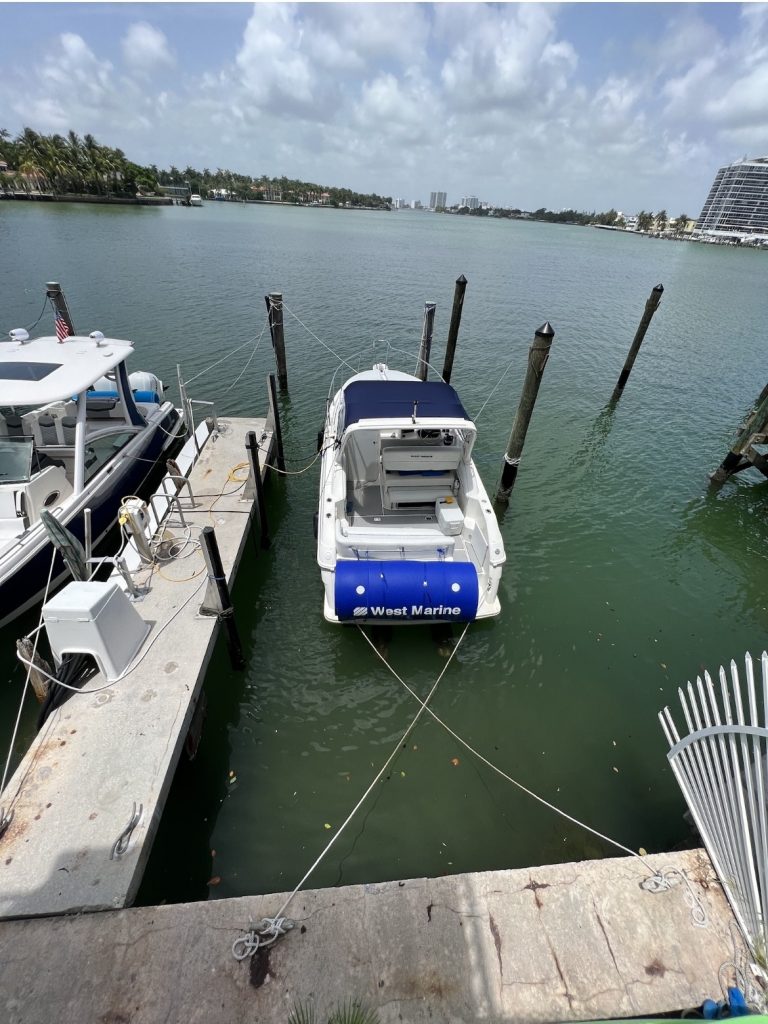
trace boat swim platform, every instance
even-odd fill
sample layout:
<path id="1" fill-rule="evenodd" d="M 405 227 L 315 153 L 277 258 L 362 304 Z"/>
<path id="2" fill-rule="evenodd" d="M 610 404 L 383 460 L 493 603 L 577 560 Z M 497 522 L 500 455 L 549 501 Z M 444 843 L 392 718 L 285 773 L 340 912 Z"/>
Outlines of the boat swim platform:
<path id="1" fill-rule="evenodd" d="M 73 695 L 51 715 L 37 735 L 0 798 L 0 804 L 14 815 L 0 842 L 0 919 L 119 908 L 130 905 L 135 898 L 200 694 L 219 629 L 217 617 L 197 614 L 206 592 L 207 575 L 200 549 L 191 555 L 163 563 L 160 572 L 145 571 L 132 575 L 137 584 L 149 583 L 148 593 L 132 605 L 152 627 L 128 675 L 109 686 L 100 672 L 85 683 L 83 689 L 101 692 Z M 252 526 L 255 502 L 243 499 L 238 483 L 248 474 L 244 469 L 232 475 L 233 467 L 248 465 L 246 434 L 254 431 L 262 449 L 272 452 L 272 437 L 263 418 L 219 419 L 219 432 L 203 424 L 195 432 L 202 450 L 193 466 L 189 440 L 177 462 L 195 494 L 194 510 L 185 487 L 180 493 L 184 518 L 190 527 L 214 526 L 226 580 L 231 588 Z M 184 537 L 177 512 L 171 509 L 172 534 Z M 126 849 L 122 856 L 113 856 L 113 847 L 122 835 Z M 136 808 L 142 813 L 132 832 L 128 827 Z M 261 476 L 266 477 L 268 459 L 260 457 Z"/>
<path id="2" fill-rule="evenodd" d="M 655 1015 L 699 1006 L 705 998 L 721 999 L 718 968 L 733 956 L 731 912 L 704 850 L 648 856 L 653 871 L 684 870 L 707 915 L 705 927 L 695 926 L 683 883 L 656 894 L 640 888 L 649 871 L 642 862 L 628 857 L 299 892 L 288 910 L 296 925 L 270 949 L 238 963 L 231 945 L 254 922 L 275 914 L 284 901 L 282 895 L 244 897 L 62 917 L 0 922 L 0 941 L 7 954 L 0 963 L 0 984 L 7 1024 L 97 1021 L 161 1024 L 166 1022 L 253 1021 L 283 1024 L 297 1005 L 314 1007 L 320 1022 L 338 1005 L 356 999 L 377 1012 L 381 1024 L 568 1021 Z"/>

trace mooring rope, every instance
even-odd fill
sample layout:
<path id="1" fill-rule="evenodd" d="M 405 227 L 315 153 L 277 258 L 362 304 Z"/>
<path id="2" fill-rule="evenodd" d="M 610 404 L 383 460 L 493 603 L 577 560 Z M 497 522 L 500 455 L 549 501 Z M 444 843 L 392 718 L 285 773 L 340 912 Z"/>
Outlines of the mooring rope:
<path id="1" fill-rule="evenodd" d="M 289 313 L 306 331 L 341 363 L 349 367 L 353 373 L 357 372 L 355 367 L 333 350 L 306 325 L 297 315 L 282 302 L 282 309 Z"/>
<path id="2" fill-rule="evenodd" d="M 576 818 L 539 795 L 509 775 L 479 752 L 458 734 L 432 711 L 402 678 L 376 647 L 361 626 L 357 627 L 370 647 L 391 673 L 440 726 L 479 760 L 509 782 L 538 802 L 578 827 L 587 831 L 640 861 L 650 874 L 643 885 L 647 892 L 658 893 L 668 891 L 675 886 L 674 876 L 679 875 L 686 885 L 686 901 L 690 907 L 693 923 L 702 928 L 708 924 L 708 915 L 700 898 L 693 888 L 685 872 L 677 868 L 659 869 L 653 868 L 642 854 L 615 840 Z"/>
<path id="3" fill-rule="evenodd" d="M 183 382 L 185 387 L 187 386 L 209 371 L 225 362 L 232 356 L 246 347 L 255 343 L 257 346 L 261 336 L 257 339 L 253 337 L 228 352 L 223 356 L 187 380 Z M 261 331 L 263 335 L 264 327 Z"/>
<path id="4" fill-rule="evenodd" d="M 257 339 L 253 350 L 246 363 L 243 369 L 238 376 L 229 387 L 225 389 L 224 394 L 229 393 L 242 378 L 248 369 L 259 348 L 264 333 L 268 324 L 266 323 L 262 326 L 262 330 Z"/>
<path id="5" fill-rule="evenodd" d="M 469 625 L 467 623 L 441 672 L 424 700 L 418 698 L 420 707 L 403 734 L 398 740 L 387 759 L 345 820 L 272 918 L 264 918 L 258 928 L 252 926 L 245 936 L 235 941 L 232 950 L 236 959 L 243 959 L 249 955 L 248 950 L 255 952 L 265 942 L 260 942 L 260 936 L 266 934 L 271 935 L 273 926 L 287 922 L 283 915 L 293 899 L 350 823 L 373 789 L 387 770 L 423 714 L 428 709 L 428 705 L 466 635 Z M 279 936 L 275 935 L 269 942 L 273 942 Z M 288 927 L 294 926 L 291 921 Z"/>
<path id="6" fill-rule="evenodd" d="M 474 417 L 473 422 L 476 423 L 494 394 L 503 381 L 507 374 L 514 364 L 516 360 L 515 357 L 508 365 L 497 382 L 492 389 L 478 412 Z"/>
<path id="7" fill-rule="evenodd" d="M 4 792 L 10 765 L 20 723 L 24 703 L 34 663 L 43 622 L 43 609 L 47 600 L 48 592 L 50 587 L 57 550 L 53 548 L 48 575 L 38 623 L 35 632 L 35 637 L 32 654 L 27 670 L 26 676 L 23 686 L 18 710 L 0 785 L 0 795 Z M 10 818 L 6 814 L 4 807 L 0 807 L 0 836 L 10 822 Z M 14 813 L 11 809 L 10 816 Z"/>

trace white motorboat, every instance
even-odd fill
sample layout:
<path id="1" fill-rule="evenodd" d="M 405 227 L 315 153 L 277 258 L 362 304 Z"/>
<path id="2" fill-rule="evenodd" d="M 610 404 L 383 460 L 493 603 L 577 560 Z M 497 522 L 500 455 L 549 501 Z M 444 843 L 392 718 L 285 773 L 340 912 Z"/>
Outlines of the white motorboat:
<path id="1" fill-rule="evenodd" d="M 443 382 L 425 381 L 379 364 L 350 378 L 330 401 L 323 436 L 316 552 L 324 587 L 324 617 L 331 622 L 411 623 L 418 622 L 464 622 L 496 616 L 500 611 L 498 592 L 505 552 L 494 510 L 471 457 L 477 431 L 452 386 Z"/>
<path id="2" fill-rule="evenodd" d="M 25 330 L 11 331 L 9 341 L 0 344 L 0 627 L 30 607 L 43 594 L 51 565 L 52 549 L 39 513 L 45 510 L 83 541 L 86 509 L 91 510 L 91 535 L 94 546 L 107 533 L 123 497 L 134 494 L 182 430 L 181 416 L 171 402 L 163 401 L 163 384 L 151 372 L 127 373 L 126 361 L 133 353 L 133 342 L 106 338 L 99 332 L 84 336 L 30 338 Z M 52 587 L 67 575 L 60 557 L 53 568 Z"/>
<path id="3" fill-rule="evenodd" d="M 198 194 L 191 194 L 189 200 L 190 206 L 202 206 L 203 202 L 202 197 Z"/>

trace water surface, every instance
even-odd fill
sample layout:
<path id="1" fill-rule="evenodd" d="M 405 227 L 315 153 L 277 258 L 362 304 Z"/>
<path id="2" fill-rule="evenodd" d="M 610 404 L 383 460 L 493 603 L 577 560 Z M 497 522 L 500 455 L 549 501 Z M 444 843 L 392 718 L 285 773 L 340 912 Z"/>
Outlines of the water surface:
<path id="1" fill-rule="evenodd" d="M 172 381 L 179 361 L 188 378 L 246 340 L 250 345 L 196 382 L 192 392 L 228 415 L 263 414 L 272 353 L 264 328 L 266 292 L 284 292 L 290 391 L 281 408 L 290 469 L 299 469 L 313 453 L 336 360 L 325 346 L 362 368 L 394 346 L 412 354 L 400 366 L 415 364 L 424 300 L 438 302 L 434 361 L 441 366 L 455 278 L 469 278 L 453 380 L 469 412 L 476 415 L 505 371 L 509 371 L 478 419 L 477 462 L 489 491 L 495 487 L 535 328 L 550 319 L 556 333 L 513 497 L 502 526 L 508 556 L 498 621 L 471 626 L 433 701 L 435 711 L 505 771 L 625 845 L 661 851 L 687 838 L 682 801 L 668 768 L 656 714 L 697 671 L 764 648 L 768 618 L 765 596 L 768 485 L 750 472 L 711 494 L 706 474 L 721 461 L 736 427 L 765 382 L 766 253 L 652 240 L 590 229 L 411 213 L 392 214 L 214 204 L 198 209 L 99 208 L 0 204 L 0 331 L 32 323 L 40 312 L 46 279 L 61 280 L 79 331 L 99 330 L 137 342 L 136 364 Z M 140 898 L 148 902 L 275 891 L 295 884 L 357 800 L 418 708 L 355 631 L 324 623 L 312 531 L 317 468 L 270 486 L 273 547 L 244 561 L 233 597 L 250 664 L 244 673 L 232 672 L 220 643 L 206 679 L 209 712 L 198 758 L 177 773 Z M 612 848 L 542 808 L 479 763 L 430 721 L 422 721 L 371 798 L 311 880 L 322 885 L 538 864 L 610 854 Z M 427 627 L 394 632 L 387 649 L 392 665 L 419 692 L 426 695 L 445 662 Z M 666 290 L 626 390 L 615 409 L 607 403 L 652 286 L 661 281 Z M 34 616 L 0 634 L 0 669 L 4 674 L 2 745 L 8 743 L 23 677 L 13 658 L 13 640 Z M 23 716 L 23 738 L 32 736 L 34 708 Z"/>

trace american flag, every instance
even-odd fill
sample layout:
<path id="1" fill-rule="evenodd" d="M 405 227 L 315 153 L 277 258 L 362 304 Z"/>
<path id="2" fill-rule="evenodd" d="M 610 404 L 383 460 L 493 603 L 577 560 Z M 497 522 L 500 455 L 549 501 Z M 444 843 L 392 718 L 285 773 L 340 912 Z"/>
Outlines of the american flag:
<path id="1" fill-rule="evenodd" d="M 56 335 L 59 343 L 62 343 L 69 335 L 69 328 L 67 322 L 61 312 L 57 310 L 55 314 L 55 323 Z"/>

